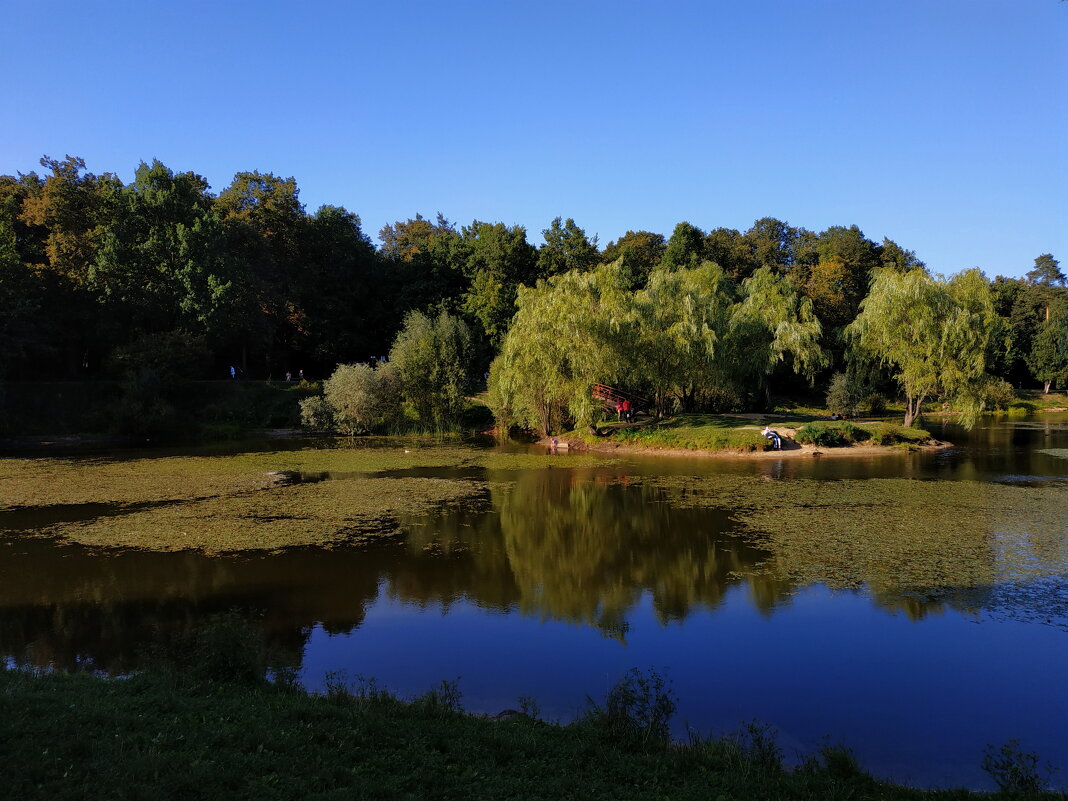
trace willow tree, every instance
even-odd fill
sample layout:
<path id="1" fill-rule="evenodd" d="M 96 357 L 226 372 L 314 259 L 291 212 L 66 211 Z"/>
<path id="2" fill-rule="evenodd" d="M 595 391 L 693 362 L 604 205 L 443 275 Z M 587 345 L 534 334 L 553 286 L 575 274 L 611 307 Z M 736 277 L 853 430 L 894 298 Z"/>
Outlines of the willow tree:
<path id="1" fill-rule="evenodd" d="M 534 288 L 518 287 L 517 311 L 490 371 L 490 403 L 499 424 L 505 427 L 513 423 L 539 430 L 545 435 L 558 431 L 567 423 L 581 425 L 592 422 L 597 410 L 590 393 L 591 383 L 612 382 L 620 371 L 619 327 L 615 323 L 625 294 L 620 287 L 621 274 L 619 264 L 603 266 L 586 273 L 573 271 L 539 282 Z"/>
<path id="2" fill-rule="evenodd" d="M 794 371 L 812 380 L 819 370 L 828 365 L 828 356 L 819 343 L 823 327 L 814 312 L 811 300 L 801 297 L 788 277 L 775 273 L 770 267 L 761 267 L 742 283 L 743 299 L 733 308 L 731 317 L 732 371 L 737 377 L 747 377 L 753 386 L 768 392 L 770 375 L 779 363 L 790 361 Z"/>
<path id="3" fill-rule="evenodd" d="M 673 269 L 661 267 L 652 272 L 645 288 L 632 295 L 617 322 L 627 334 L 628 374 L 632 382 L 649 386 L 658 418 L 666 413 L 669 400 L 674 393 L 684 408 L 691 408 L 696 393 L 714 383 L 722 339 L 728 326 L 735 289 L 720 267 L 706 261 L 698 267 Z"/>
<path id="4" fill-rule="evenodd" d="M 922 415 L 922 404 L 929 399 L 941 399 L 956 409 L 965 425 L 972 426 L 982 408 L 984 387 L 990 379 L 986 372 L 986 352 L 997 321 L 989 285 L 979 270 L 968 270 L 949 279 L 932 278 L 926 271 L 917 269 L 904 273 L 882 268 L 875 271 L 868 296 L 862 301 L 860 314 L 846 330 L 853 344 L 892 368 L 906 398 L 905 425 L 910 426 Z"/>

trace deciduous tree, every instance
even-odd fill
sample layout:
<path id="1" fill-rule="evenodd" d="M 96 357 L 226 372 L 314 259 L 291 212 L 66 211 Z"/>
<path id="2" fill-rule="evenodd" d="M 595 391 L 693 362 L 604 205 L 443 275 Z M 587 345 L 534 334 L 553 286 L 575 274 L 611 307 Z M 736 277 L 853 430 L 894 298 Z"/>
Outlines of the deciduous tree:
<path id="1" fill-rule="evenodd" d="M 935 279 L 921 269 L 903 273 L 881 267 L 877 272 L 870 291 L 861 306 L 861 312 L 847 332 L 857 345 L 892 367 L 906 398 L 905 426 L 910 426 L 921 414 L 924 400 L 939 398 L 953 405 L 966 425 L 972 425 L 982 407 L 984 386 L 989 379 L 986 370 L 986 356 L 990 338 L 996 324 L 989 284 L 978 270 L 966 271 L 948 280 Z"/>

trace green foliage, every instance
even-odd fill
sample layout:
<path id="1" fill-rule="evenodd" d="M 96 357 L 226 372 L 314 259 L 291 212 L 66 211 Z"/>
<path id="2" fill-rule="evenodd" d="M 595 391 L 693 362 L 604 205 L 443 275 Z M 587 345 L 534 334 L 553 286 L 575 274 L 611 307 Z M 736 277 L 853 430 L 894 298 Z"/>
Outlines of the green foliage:
<path id="1" fill-rule="evenodd" d="M 882 416 L 886 411 L 887 405 L 886 398 L 880 393 L 873 392 L 868 394 L 861 398 L 857 405 L 859 410 L 863 410 L 867 413 L 873 416 Z"/>
<path id="2" fill-rule="evenodd" d="M 445 312 L 432 319 L 419 312 L 410 312 L 390 351 L 390 362 L 398 372 L 404 397 L 413 407 L 418 418 L 424 426 L 441 429 L 456 424 L 467 405 L 466 397 L 471 387 L 472 344 L 469 329 L 463 321 Z"/>
<path id="3" fill-rule="evenodd" d="M 623 353 L 621 338 L 625 333 L 614 325 L 625 302 L 625 293 L 620 286 L 620 268 L 618 264 L 599 267 L 586 273 L 572 271 L 537 284 L 535 288 L 521 288 L 518 297 L 518 310 L 500 354 L 491 365 L 488 400 L 500 427 L 504 429 L 515 424 L 547 434 L 564 429 L 568 424 L 584 425 L 594 420 L 597 412 L 590 393 L 591 383 L 610 383 L 621 373 Z"/>
<path id="4" fill-rule="evenodd" d="M 1054 386 L 1062 388 L 1068 385 L 1068 300 L 1063 300 L 1052 305 L 1048 319 L 1039 324 L 1026 360 L 1033 376 L 1044 383 L 1044 390 L 1047 394 Z"/>
<path id="5" fill-rule="evenodd" d="M 829 412 L 844 416 L 850 416 L 855 413 L 857 404 L 847 376 L 843 373 L 835 373 L 832 377 L 826 395 L 826 407 Z"/>
<path id="6" fill-rule="evenodd" d="M 920 415 L 925 398 L 940 398 L 952 404 L 965 425 L 973 425 L 982 406 L 982 390 L 988 380 L 986 372 L 986 353 L 996 322 L 989 285 L 978 270 L 964 272 L 947 281 L 934 279 L 920 269 L 904 273 L 886 269 L 875 270 L 870 292 L 861 305 L 861 312 L 847 331 L 854 345 L 894 368 L 896 378 L 905 392 L 907 405 L 904 424 L 908 427 Z"/>
<path id="7" fill-rule="evenodd" d="M 464 298 L 464 311 L 479 323 L 487 340 L 496 348 L 500 345 L 516 310 L 516 295 L 520 285 L 533 283 L 536 277 L 537 251 L 526 241 L 526 230 L 521 226 L 507 226 L 502 223 L 492 224 L 476 221 L 462 230 L 463 240 L 468 250 L 465 271 L 471 282 Z"/>
<path id="8" fill-rule="evenodd" d="M 299 404 L 301 426 L 314 431 L 327 431 L 334 430 L 336 423 L 334 413 L 334 408 L 324 396 L 317 395 L 300 400 Z"/>
<path id="9" fill-rule="evenodd" d="M 620 239 L 609 243 L 605 248 L 601 257 L 602 263 L 610 264 L 618 261 L 623 284 L 629 291 L 635 291 L 643 287 L 652 271 L 661 263 L 666 247 L 664 235 L 645 231 L 627 231 Z"/>
<path id="10" fill-rule="evenodd" d="M 644 672 L 632 667 L 611 689 L 602 706 L 589 699 L 590 708 L 588 715 L 590 722 L 605 729 L 612 738 L 625 745 L 642 750 L 657 750 L 665 748 L 670 743 L 670 721 L 677 707 L 677 700 L 667 680 L 655 670 Z"/>
<path id="11" fill-rule="evenodd" d="M 207 683 L 191 686 L 150 673 L 119 680 L 103 680 L 85 675 L 35 675 L 4 670 L 0 682 L 5 714 L 0 717 L 0 741 L 5 745 L 5 788 L 11 798 L 62 801 L 91 797 L 136 797 L 161 800 L 197 797 L 246 799 L 427 797 L 429 787 L 437 797 L 482 800 L 506 798 L 520 800 L 575 797 L 618 800 L 667 798 L 689 801 L 713 799 L 881 800 L 986 798 L 968 790 L 928 791 L 875 781 L 821 752 L 796 771 L 776 770 L 770 733 L 756 725 L 756 741 L 745 731 L 731 738 L 699 739 L 665 749 L 624 748 L 605 730 L 591 725 L 553 726 L 522 716 L 492 721 L 479 716 L 430 714 L 417 703 L 403 703 L 386 693 L 351 693 L 325 697 L 258 684 Z"/>
<path id="12" fill-rule="evenodd" d="M 324 382 L 324 402 L 329 405 L 330 414 L 320 405 L 301 403 L 302 420 L 306 419 L 316 427 L 330 416 L 338 430 L 347 435 L 377 431 L 387 429 L 401 418 L 401 380 L 397 370 L 392 364 L 386 363 L 373 367 L 365 364 L 339 365 L 330 378 Z"/>
<path id="13" fill-rule="evenodd" d="M 1018 740 L 1012 739 L 996 749 L 991 745 L 987 746 L 981 764 L 982 769 L 990 775 L 1002 792 L 1014 794 L 1037 795 L 1047 788 L 1052 771 L 1050 764 L 1040 765 L 1038 754 L 1023 751 Z"/>
<path id="14" fill-rule="evenodd" d="M 799 444 L 809 444 L 824 447 L 840 447 L 852 444 L 840 427 L 829 427 L 817 426 L 810 423 L 797 429 L 794 438 Z"/>
<path id="15" fill-rule="evenodd" d="M 428 714 L 436 716 L 443 716 L 459 714 L 463 711 L 461 703 L 462 699 L 462 693 L 459 688 L 459 677 L 454 681 L 443 680 L 437 685 L 415 699 L 415 704 L 420 707 Z"/>
<path id="16" fill-rule="evenodd" d="M 586 235 L 584 230 L 576 225 L 573 219 L 569 218 L 564 222 L 557 216 L 552 222 L 549 228 L 542 231 L 545 243 L 538 252 L 537 263 L 538 276 L 544 278 L 574 270 L 584 271 L 590 269 L 598 263 L 599 254 L 596 245 L 596 236 L 592 242 Z"/>
<path id="17" fill-rule="evenodd" d="M 983 387 L 983 396 L 982 400 L 984 410 L 1002 411 L 1009 410 L 1016 399 L 1016 394 L 1011 384 L 1003 380 L 991 378 Z"/>
<path id="18" fill-rule="evenodd" d="M 695 268 L 655 269 L 641 290 L 630 292 L 622 264 L 618 261 L 587 273 L 570 272 L 519 293 L 519 310 L 490 375 L 490 404 L 503 428 L 515 423 L 549 433 L 570 424 L 581 427 L 595 421 L 598 411 L 590 395 L 590 384 L 620 382 L 652 397 L 654 414 L 661 418 L 677 407 L 690 412 L 699 403 L 735 402 L 747 389 L 763 386 L 777 364 L 788 359 L 796 370 L 809 374 L 826 362 L 818 343 L 820 327 L 807 302 L 800 300 L 787 281 L 765 270 L 758 271 L 740 291 L 718 266 L 707 262 Z"/>

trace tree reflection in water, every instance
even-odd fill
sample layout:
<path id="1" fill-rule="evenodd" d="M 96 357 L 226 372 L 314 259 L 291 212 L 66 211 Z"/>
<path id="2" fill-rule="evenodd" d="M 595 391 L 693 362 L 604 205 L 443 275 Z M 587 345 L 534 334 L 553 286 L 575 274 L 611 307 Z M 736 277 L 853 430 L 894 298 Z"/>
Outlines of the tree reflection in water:
<path id="1" fill-rule="evenodd" d="M 1013 487 L 975 489 L 966 482 L 912 482 L 898 479 L 828 482 L 781 480 L 770 463 L 762 475 L 642 478 L 604 468 L 522 470 L 492 475 L 492 502 L 487 512 L 452 503 L 435 515 L 400 520 L 404 537 L 361 548 L 305 549 L 237 557 L 209 557 L 196 553 L 105 553 L 18 537 L 0 546 L 0 653 L 19 664 L 129 672 L 153 644 L 179 640 L 209 614 L 237 607 L 255 615 L 271 647 L 300 653 L 317 624 L 330 634 L 353 631 L 380 596 L 445 612 L 459 599 L 487 609 L 595 626 L 606 635 L 625 640 L 629 614 L 647 594 L 661 624 L 683 620 L 696 609 L 715 610 L 733 587 L 745 587 L 751 604 L 768 616 L 799 587 L 818 582 L 847 591 L 868 591 L 878 605 L 917 620 L 948 607 L 965 611 L 985 608 L 994 593 L 1002 607 L 1012 602 L 998 587 L 1003 564 L 1041 563 L 1042 569 L 1065 568 L 1067 546 L 1044 529 L 1060 502 L 1055 490 Z M 1023 536 L 1005 538 L 1004 504 L 1030 515 Z"/>

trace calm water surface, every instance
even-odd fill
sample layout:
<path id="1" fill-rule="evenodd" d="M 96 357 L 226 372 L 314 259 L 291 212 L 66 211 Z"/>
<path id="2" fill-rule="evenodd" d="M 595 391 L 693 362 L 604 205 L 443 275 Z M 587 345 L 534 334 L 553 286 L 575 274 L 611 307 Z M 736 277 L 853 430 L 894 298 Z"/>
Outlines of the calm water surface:
<path id="1" fill-rule="evenodd" d="M 770 481 L 826 480 L 891 478 L 1046 487 L 1064 493 L 1064 518 L 1068 529 L 1068 459 L 1042 451 L 1068 448 L 1068 415 L 1016 421 L 987 420 L 969 434 L 954 429 L 934 433 L 961 445 L 951 451 L 850 458 L 778 460 L 633 459 L 609 466 L 573 468 L 563 453 L 549 468 L 514 471 L 424 469 L 416 475 L 488 478 L 494 484 L 488 502 L 406 522 L 400 539 L 360 549 L 295 549 L 282 554 L 211 558 L 196 554 L 102 553 L 21 535 L 62 521 L 115 513 L 105 504 L 0 513 L 0 654 L 8 663 L 130 671 L 150 644 L 187 630 L 210 613 L 234 607 L 258 611 L 271 644 L 299 655 L 302 680 L 320 689 L 328 672 L 369 677 L 405 696 L 457 677 L 468 710 L 494 713 L 517 705 L 521 695 L 536 698 L 545 718 L 567 720 L 582 712 L 587 695 L 599 699 L 629 667 L 656 668 L 669 676 L 680 699 L 677 726 L 724 734 L 755 718 L 775 726 L 787 756 L 812 752 L 827 739 L 852 746 L 864 767 L 881 776 L 928 786 L 991 786 L 978 766 L 985 746 L 1014 738 L 1062 768 L 1054 782 L 1068 785 L 1068 546 L 1038 549 L 1033 580 L 964 587 L 898 587 L 885 575 L 878 591 L 793 582 L 758 569 L 773 555 L 743 533 L 728 501 L 715 508 L 686 508 L 653 484 L 651 478 L 758 476 Z M 1000 537 L 1011 536 L 1017 523 L 1009 515 L 990 522 L 989 559 L 998 560 Z M 329 474 L 306 478 L 345 481 Z"/>

